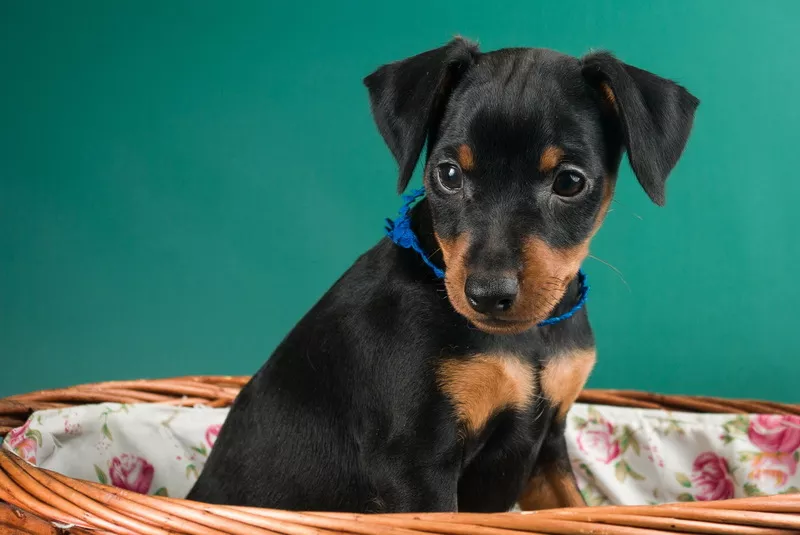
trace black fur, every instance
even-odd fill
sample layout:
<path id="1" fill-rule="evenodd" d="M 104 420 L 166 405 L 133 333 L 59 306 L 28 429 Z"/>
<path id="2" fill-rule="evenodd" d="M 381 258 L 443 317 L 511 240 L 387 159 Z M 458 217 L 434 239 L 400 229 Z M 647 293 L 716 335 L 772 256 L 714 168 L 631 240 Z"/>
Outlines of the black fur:
<path id="1" fill-rule="evenodd" d="M 463 74 L 474 62 L 478 53 L 477 46 L 462 39 L 456 39 L 443 47 L 422 53 L 410 59 L 385 65 L 366 78 L 364 82 L 369 91 L 371 107 L 376 124 L 385 141 L 399 164 L 398 194 L 407 187 L 428 135 L 434 130 L 447 102 L 447 93 L 456 85 Z"/>
<path id="2" fill-rule="evenodd" d="M 698 99 L 675 83 L 619 61 L 607 52 L 588 55 L 583 61 L 583 70 L 586 77 L 594 83 L 603 82 L 608 83 L 616 97 L 622 121 L 621 127 L 625 146 L 632 168 L 643 188 L 655 203 L 662 206 L 665 201 L 665 184 L 667 176 L 676 164 L 682 153 L 689 136 Z"/>
<path id="3" fill-rule="evenodd" d="M 466 361 L 478 354 L 516 355 L 536 369 L 534 390 L 540 390 L 538 372 L 563 351 L 594 346 L 585 309 L 566 321 L 547 327 L 503 330 L 504 318 L 467 317 L 454 310 L 455 294 L 464 289 L 441 283 L 415 254 L 384 239 L 362 256 L 302 319 L 238 396 L 205 467 L 188 498 L 206 502 L 290 509 L 371 512 L 426 511 L 503 511 L 514 505 L 528 479 L 551 466 L 569 472 L 562 423 L 555 419 L 558 406 L 542 395 L 526 409 L 500 408 L 477 433 L 467 433 L 436 379 L 442 360 Z M 602 206 L 604 189 L 615 176 L 622 149 L 626 149 L 639 181 L 655 203 L 664 203 L 664 183 L 685 145 L 698 101 L 677 84 L 627 65 L 604 53 L 578 59 L 541 49 L 507 49 L 481 55 L 472 43 L 458 38 L 444 47 L 383 67 L 365 79 L 377 126 L 399 164 L 399 190 L 405 189 L 427 139 L 428 147 L 425 175 L 428 197 L 413 209 L 414 227 L 434 261 L 442 265 L 441 242 L 469 235 L 469 248 L 461 260 L 465 273 L 520 273 L 520 285 L 526 275 L 523 241 L 534 236 L 556 250 L 564 250 L 588 240 Z M 540 155 L 547 146 L 563 147 L 564 161 L 586 173 L 585 191 L 573 198 L 555 198 L 552 187 L 555 172 L 540 172 Z M 461 144 L 470 145 L 475 159 L 459 194 L 447 194 L 434 179 L 438 163 L 457 161 Z M 551 315 L 567 311 L 576 299 L 577 283 L 572 279 L 552 310 L 537 309 L 529 314 Z M 610 106 L 601 89 L 602 82 L 612 87 L 617 107 Z"/>

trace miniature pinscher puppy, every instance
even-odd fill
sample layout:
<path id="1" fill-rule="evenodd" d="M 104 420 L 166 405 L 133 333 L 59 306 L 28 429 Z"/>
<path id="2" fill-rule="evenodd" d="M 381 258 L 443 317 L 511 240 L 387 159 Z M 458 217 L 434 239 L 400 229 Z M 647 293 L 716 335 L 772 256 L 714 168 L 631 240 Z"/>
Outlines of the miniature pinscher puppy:
<path id="1" fill-rule="evenodd" d="M 699 101 L 678 84 L 622 62 L 607 53 L 593 53 L 580 59 L 543 49 L 505 49 L 484 54 L 472 43 L 459 37 L 444 46 L 380 68 L 365 79 L 376 125 L 399 165 L 398 191 L 404 190 L 427 143 L 424 174 L 426 197 L 412 208 L 412 225 L 427 256 L 446 273 L 442 282 L 418 254 L 385 238 L 359 258 L 295 327 L 237 397 L 205 467 L 188 498 L 205 502 L 286 509 L 353 512 L 506 511 L 518 503 L 526 510 L 583 504 L 568 458 L 564 435 L 565 418 L 595 363 L 595 345 L 585 308 L 557 324 L 538 326 L 541 321 L 571 309 L 580 290 L 576 275 L 610 206 L 622 153 L 626 151 L 634 174 L 649 197 L 660 206 L 665 202 L 665 181 L 684 150 Z"/>

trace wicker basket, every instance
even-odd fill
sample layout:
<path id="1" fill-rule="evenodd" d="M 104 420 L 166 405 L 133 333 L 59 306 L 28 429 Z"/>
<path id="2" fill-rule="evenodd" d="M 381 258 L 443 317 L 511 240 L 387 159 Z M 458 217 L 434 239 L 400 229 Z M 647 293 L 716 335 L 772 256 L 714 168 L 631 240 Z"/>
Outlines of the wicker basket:
<path id="1" fill-rule="evenodd" d="M 142 495 L 91 482 L 81 481 L 29 465 L 0 449 L 0 534 L 102 533 L 124 535 L 142 534 L 147 535 L 250 535 L 265 534 L 308 535 L 336 533 L 404 535 L 443 534 L 506 535 L 528 533 L 551 534 L 627 534 L 690 533 L 760 535 L 800 533 L 800 495 L 784 495 L 713 502 L 694 502 L 653 506 L 615 506 L 552 510 L 533 513 L 367 515 L 288 511 L 209 505 L 171 498 Z M 175 379 L 108 382 L 14 396 L 0 400 L 0 437 L 22 424 L 33 411 L 99 402 L 149 403 L 154 402 L 187 405 L 203 404 L 216 407 L 228 406 L 248 377 L 187 377 Z M 800 405 L 701 397 L 669 396 L 627 391 L 589 390 L 583 393 L 579 401 L 597 404 L 714 413 L 756 413 L 800 415 Z"/>

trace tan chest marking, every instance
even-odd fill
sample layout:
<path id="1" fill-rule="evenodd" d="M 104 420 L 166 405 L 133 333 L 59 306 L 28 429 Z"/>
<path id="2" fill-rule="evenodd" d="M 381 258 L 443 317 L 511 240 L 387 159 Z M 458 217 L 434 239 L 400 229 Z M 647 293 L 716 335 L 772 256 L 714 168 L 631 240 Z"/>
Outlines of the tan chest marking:
<path id="1" fill-rule="evenodd" d="M 543 394 L 554 404 L 559 405 L 558 420 L 563 420 L 583 388 L 592 370 L 596 360 L 596 348 L 585 348 L 554 355 L 542 370 L 540 380 Z"/>
<path id="2" fill-rule="evenodd" d="M 474 433 L 482 429 L 493 414 L 505 408 L 525 409 L 531 405 L 535 396 L 534 371 L 531 365 L 509 355 L 487 355 L 479 354 L 464 360 L 446 360 L 440 366 L 437 372 L 437 379 L 440 389 L 452 402 L 459 420 L 466 428 L 468 432 Z"/>

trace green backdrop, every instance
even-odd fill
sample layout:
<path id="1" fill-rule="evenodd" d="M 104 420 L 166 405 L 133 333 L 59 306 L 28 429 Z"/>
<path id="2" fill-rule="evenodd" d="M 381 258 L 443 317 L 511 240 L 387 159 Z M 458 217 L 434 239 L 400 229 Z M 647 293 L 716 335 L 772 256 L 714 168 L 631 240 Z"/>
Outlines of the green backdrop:
<path id="1" fill-rule="evenodd" d="M 600 358 L 590 386 L 798 401 L 797 381 L 800 368 L 797 303 L 800 291 L 795 270 L 800 258 L 796 227 L 800 180 L 796 175 L 800 31 L 800 2 L 711 0 L 517 1 L 291 2 L 124 1 L 4 2 L 0 15 L 0 395 L 99 380 L 196 374 L 247 374 L 255 371 L 297 320 L 357 256 L 381 237 L 384 217 L 396 214 L 395 164 L 373 126 L 361 78 L 378 65 L 440 45 L 456 33 L 478 39 L 485 50 L 508 46 L 544 46 L 579 55 L 592 48 L 608 48 L 630 63 L 679 80 L 702 99 L 692 140 L 670 183 L 667 208 L 652 206 L 627 169 L 620 178 L 617 201 L 592 251 L 623 275 L 596 260 L 586 262 L 592 285 L 590 304 Z"/>

